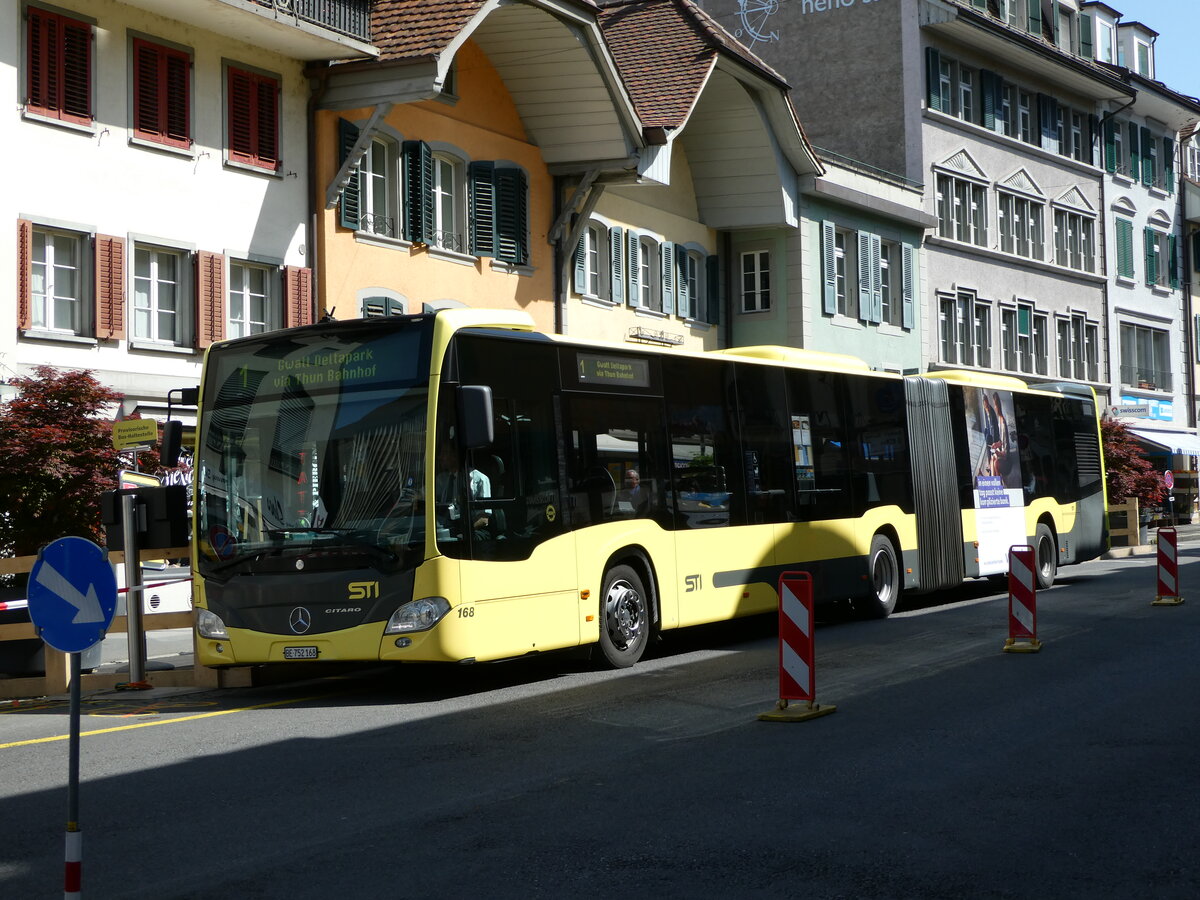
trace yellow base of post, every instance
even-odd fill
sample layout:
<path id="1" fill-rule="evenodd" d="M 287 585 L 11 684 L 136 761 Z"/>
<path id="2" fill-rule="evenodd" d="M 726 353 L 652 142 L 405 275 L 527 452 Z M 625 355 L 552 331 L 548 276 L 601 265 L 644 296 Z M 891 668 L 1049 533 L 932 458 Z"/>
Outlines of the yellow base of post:
<path id="1" fill-rule="evenodd" d="M 1020 653 L 1032 653 L 1039 652 L 1042 647 L 1042 643 L 1036 639 L 1023 639 L 1019 641 L 1012 638 L 1007 638 L 1004 647 L 1002 648 L 1003 652 Z"/>
<path id="2" fill-rule="evenodd" d="M 787 700 L 779 700 L 775 709 L 758 715 L 758 720 L 777 722 L 796 722 L 808 720 L 831 714 L 838 708 L 834 705 L 821 705 L 808 701 L 803 705 L 789 708 Z"/>
<path id="3" fill-rule="evenodd" d="M 1156 598 L 1151 605 L 1158 606 L 1176 606 L 1184 603 L 1184 599 L 1180 596 L 1156 596 Z"/>

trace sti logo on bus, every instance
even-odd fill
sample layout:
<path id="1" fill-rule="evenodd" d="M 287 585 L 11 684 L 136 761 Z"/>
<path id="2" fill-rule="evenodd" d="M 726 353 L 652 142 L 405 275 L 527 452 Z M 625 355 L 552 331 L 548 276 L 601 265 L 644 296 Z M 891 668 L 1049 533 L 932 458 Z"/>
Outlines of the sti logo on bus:
<path id="1" fill-rule="evenodd" d="M 698 574 L 693 574 L 685 577 L 686 591 L 684 592 L 693 592 L 702 589 L 702 576 Z"/>
<path id="2" fill-rule="evenodd" d="M 379 583 L 374 581 L 370 582 L 353 582 L 348 584 L 348 600 L 352 601 L 370 599 L 377 599 L 379 596 Z"/>

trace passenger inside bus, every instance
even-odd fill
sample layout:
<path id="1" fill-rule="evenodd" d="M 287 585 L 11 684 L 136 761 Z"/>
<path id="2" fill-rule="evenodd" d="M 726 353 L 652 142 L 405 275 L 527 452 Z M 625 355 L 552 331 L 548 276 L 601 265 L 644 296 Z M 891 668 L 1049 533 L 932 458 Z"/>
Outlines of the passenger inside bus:
<path id="1" fill-rule="evenodd" d="M 644 516 L 649 503 L 649 491 L 641 485 L 639 472 L 634 469 L 628 469 L 625 475 L 625 489 L 618 494 L 618 510 L 623 513 L 630 514 L 636 517 Z"/>
<path id="2" fill-rule="evenodd" d="M 474 502 L 492 497 L 490 478 L 472 464 L 464 474 L 456 441 L 452 439 L 441 443 L 438 450 L 434 484 L 435 499 L 439 532 L 445 529 L 448 533 L 441 537 L 462 538 L 465 521 L 469 520 L 476 539 L 488 539 L 491 509 L 477 507 Z M 462 505 L 466 498 L 465 514 Z M 465 499 L 463 493 L 464 486 L 467 490 Z"/>

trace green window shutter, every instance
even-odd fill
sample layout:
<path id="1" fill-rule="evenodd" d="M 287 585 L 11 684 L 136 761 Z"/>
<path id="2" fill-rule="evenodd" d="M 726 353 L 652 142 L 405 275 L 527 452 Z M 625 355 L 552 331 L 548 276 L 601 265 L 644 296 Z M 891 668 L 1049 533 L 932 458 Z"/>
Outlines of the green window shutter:
<path id="1" fill-rule="evenodd" d="M 432 238 L 434 205 L 433 196 L 433 168 L 432 153 L 428 145 L 422 141 L 409 140 L 403 143 L 402 148 L 405 170 L 404 235 L 405 239 L 417 243 L 426 243 Z"/>
<path id="2" fill-rule="evenodd" d="M 981 105 L 982 125 L 989 130 L 995 130 L 996 113 L 999 106 L 997 92 L 1000 79 L 996 74 L 990 71 L 981 69 L 980 74 L 982 101 Z"/>
<path id="3" fill-rule="evenodd" d="M 1081 56 L 1087 59 L 1094 59 L 1094 27 L 1092 14 L 1080 14 L 1080 44 Z"/>
<path id="4" fill-rule="evenodd" d="M 340 197 L 340 225 L 351 230 L 358 230 L 361 222 L 360 187 L 360 176 L 357 168 L 352 171 Z M 360 130 L 357 126 L 345 119 L 339 119 L 338 130 L 339 168 L 345 161 L 358 139 Z"/>
<path id="5" fill-rule="evenodd" d="M 822 221 L 821 226 L 823 306 L 824 313 L 831 315 L 837 314 L 836 277 L 835 240 L 835 225 L 829 221 Z"/>
<path id="6" fill-rule="evenodd" d="M 468 165 L 469 252 L 473 255 L 481 257 L 490 257 L 495 255 L 495 206 L 494 163 L 487 161 L 475 161 Z"/>
<path id="7" fill-rule="evenodd" d="M 1133 224 L 1130 220 L 1118 217 L 1116 221 L 1117 247 L 1117 265 L 1118 275 L 1129 278 L 1134 278 L 1133 249 Z"/>
<path id="8" fill-rule="evenodd" d="M 858 257 L 857 261 L 858 277 L 858 317 L 860 321 L 871 321 L 873 298 L 872 287 L 873 283 L 871 261 L 871 234 L 860 230 L 857 234 Z"/>
<path id="9" fill-rule="evenodd" d="M 624 302 L 624 233 L 622 228 L 614 226 L 609 229 L 610 295 L 612 301 L 619 304 Z"/>
<path id="10" fill-rule="evenodd" d="M 706 323 L 718 326 L 720 319 L 721 297 L 720 259 L 716 254 L 706 257 L 706 267 L 707 309 L 699 312 L 704 315 Z"/>
<path id="11" fill-rule="evenodd" d="M 1042 28 L 1041 0 L 1028 0 L 1027 9 L 1027 26 L 1030 33 L 1035 36 L 1042 36 Z"/>
<path id="12" fill-rule="evenodd" d="M 1170 194 L 1174 194 L 1174 169 L 1175 141 L 1170 137 L 1164 137 L 1162 144 L 1162 153 L 1164 180 L 1164 184 L 1166 191 Z"/>
<path id="13" fill-rule="evenodd" d="M 935 47 L 926 47 L 927 100 L 928 109 L 941 111 L 940 76 L 940 53 Z"/>
<path id="14" fill-rule="evenodd" d="M 627 304 L 631 307 L 637 308 L 640 303 L 639 269 L 640 265 L 640 241 L 637 233 L 632 230 L 627 231 L 628 289 Z"/>
<path id="15" fill-rule="evenodd" d="M 676 311 L 679 316 L 687 318 L 695 318 L 697 311 L 693 309 L 693 304 L 696 298 L 690 297 L 687 274 L 688 252 L 684 245 L 676 245 L 674 262 L 677 305 Z"/>
<path id="16" fill-rule="evenodd" d="M 1169 286 L 1174 290 L 1180 288 L 1180 281 L 1178 271 L 1178 260 L 1177 237 L 1173 233 L 1168 235 L 1168 262 Z"/>
<path id="17" fill-rule="evenodd" d="M 662 242 L 659 247 L 659 256 L 661 280 L 661 311 L 669 315 L 674 313 L 675 307 L 675 285 L 676 281 L 675 246 L 672 242 Z"/>
<path id="18" fill-rule="evenodd" d="M 1131 121 L 1128 126 L 1128 138 L 1130 161 L 1130 177 L 1136 180 L 1141 177 L 1141 164 L 1140 139 L 1138 126 Z"/>
<path id="19" fill-rule="evenodd" d="M 1115 131 L 1116 125 L 1111 119 L 1104 121 L 1104 158 L 1106 171 L 1110 173 L 1115 173 L 1117 166 Z"/>
<path id="20" fill-rule="evenodd" d="M 585 227 L 582 232 L 574 252 L 574 292 L 582 296 L 587 293 L 586 246 L 587 236 L 589 228 Z"/>
<path id="21" fill-rule="evenodd" d="M 915 322 L 914 312 L 916 247 L 907 243 L 902 245 L 901 261 L 902 265 L 901 279 L 902 293 L 902 327 L 907 330 L 913 329 Z"/>
<path id="22" fill-rule="evenodd" d="M 524 171 L 517 168 L 499 168 L 494 171 L 496 198 L 496 258 L 514 265 L 525 265 L 528 261 L 527 183 Z"/>
<path id="23" fill-rule="evenodd" d="M 1043 17 L 1049 19 L 1049 29 L 1044 29 L 1046 33 L 1044 36 L 1053 44 L 1057 44 L 1058 40 L 1059 10 L 1059 0 L 1050 0 L 1049 5 L 1049 9 L 1045 9 L 1046 4 L 1043 0 Z"/>
<path id="24" fill-rule="evenodd" d="M 1144 127 L 1140 128 L 1141 138 L 1142 169 L 1141 176 L 1142 183 L 1148 186 L 1154 184 L 1155 174 L 1155 161 L 1153 155 L 1153 135 L 1149 128 Z"/>
<path id="25" fill-rule="evenodd" d="M 1145 284 L 1155 285 L 1158 266 L 1158 257 L 1154 230 L 1145 226 L 1144 233 Z"/>

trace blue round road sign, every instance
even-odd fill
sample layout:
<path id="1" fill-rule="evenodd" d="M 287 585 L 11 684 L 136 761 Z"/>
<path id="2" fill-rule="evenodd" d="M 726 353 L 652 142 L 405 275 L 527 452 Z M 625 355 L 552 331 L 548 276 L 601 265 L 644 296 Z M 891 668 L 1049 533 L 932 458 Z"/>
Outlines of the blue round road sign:
<path id="1" fill-rule="evenodd" d="M 63 537 L 49 544 L 41 550 L 29 576 L 28 603 L 30 617 L 47 644 L 62 652 L 82 652 L 102 639 L 114 616 L 117 594 L 116 579 L 105 552 L 93 542 L 80 537 Z"/>

